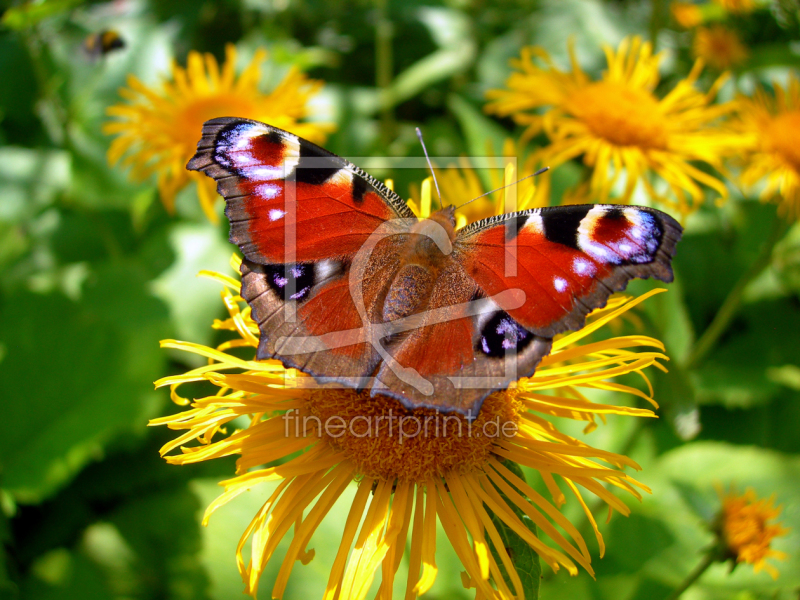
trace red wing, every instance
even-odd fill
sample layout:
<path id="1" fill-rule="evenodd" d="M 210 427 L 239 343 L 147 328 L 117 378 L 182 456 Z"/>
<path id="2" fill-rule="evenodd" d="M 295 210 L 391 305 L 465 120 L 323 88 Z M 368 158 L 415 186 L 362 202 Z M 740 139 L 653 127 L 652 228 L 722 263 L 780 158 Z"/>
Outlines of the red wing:
<path id="1" fill-rule="evenodd" d="M 676 221 L 661 211 L 637 206 L 586 205 L 535 209 L 488 219 L 471 225 L 458 233 L 456 244 L 456 257 L 485 294 L 493 295 L 508 289 L 521 289 L 527 297 L 522 307 L 507 311 L 513 319 L 536 335 L 550 338 L 563 331 L 580 329 L 584 324 L 586 315 L 593 309 L 604 306 L 609 295 L 625 288 L 629 279 L 653 277 L 669 283 L 672 279 L 671 259 L 683 229 Z"/>
<path id="2" fill-rule="evenodd" d="M 218 182 L 218 192 L 226 199 L 226 213 L 231 223 L 231 239 L 252 262 L 265 264 L 307 262 L 353 255 L 383 222 L 396 218 L 415 219 L 414 214 L 399 196 L 349 162 L 295 135 L 256 121 L 226 117 L 206 121 L 196 154 L 189 162 L 186 168 L 204 172 Z"/>

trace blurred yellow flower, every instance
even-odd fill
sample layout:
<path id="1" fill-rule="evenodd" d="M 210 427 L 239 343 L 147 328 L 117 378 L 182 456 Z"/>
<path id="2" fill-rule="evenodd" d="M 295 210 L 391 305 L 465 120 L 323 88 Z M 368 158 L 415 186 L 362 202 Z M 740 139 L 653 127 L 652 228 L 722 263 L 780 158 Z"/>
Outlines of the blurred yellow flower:
<path id="1" fill-rule="evenodd" d="M 105 124 L 103 132 L 117 136 L 111 144 L 108 154 L 109 163 L 116 164 L 123 156 L 122 165 L 131 168 L 131 177 L 139 182 L 156 173 L 160 196 L 166 208 L 173 211 L 176 193 L 192 181 L 196 183 L 201 206 L 210 220 L 217 221 L 214 204 L 217 197 L 216 182 L 200 173 L 186 171 L 185 165 L 194 153 L 205 121 L 214 117 L 233 116 L 259 120 L 289 131 L 315 142 L 323 142 L 327 133 L 334 129 L 330 124 L 300 123 L 308 114 L 308 102 L 320 89 L 322 83 L 309 79 L 293 67 L 280 84 L 268 94 L 259 90 L 261 78 L 260 69 L 267 52 L 260 48 L 238 78 L 235 73 L 237 52 L 233 45 L 227 45 L 226 59 L 221 68 L 212 55 L 190 51 L 186 68 L 173 64 L 171 78 L 162 82 L 161 87 L 148 87 L 131 74 L 128 78 L 128 86 L 119 90 L 125 102 L 109 107 L 107 113 L 115 119 Z"/>
<path id="2" fill-rule="evenodd" d="M 531 177 L 539 168 L 533 157 L 522 161 L 516 158 L 521 154 L 511 139 L 505 139 L 501 157 L 495 156 L 491 144 L 487 144 L 486 163 L 477 168 L 467 157 L 460 157 L 458 165 L 435 169 L 444 204 L 464 205 L 456 211 L 456 227 L 461 228 L 469 223 L 500 214 L 548 205 L 550 171 Z M 431 214 L 430 191 L 431 181 L 429 177 L 421 183 L 424 188 L 411 184 L 409 205 L 418 217 L 425 218 Z M 480 170 L 487 171 L 489 186 L 488 191 L 480 175 Z M 428 198 L 428 203 L 423 202 L 423 198 Z"/>
<path id="3" fill-rule="evenodd" d="M 724 198 L 728 197 L 726 187 L 721 179 L 698 168 L 694 162 L 720 169 L 723 155 L 732 152 L 737 138 L 716 125 L 731 108 L 727 105 L 714 105 L 713 100 L 723 80 L 719 78 L 708 93 L 701 93 L 694 87 L 702 69 L 700 63 L 662 99 L 653 93 L 659 82 L 658 65 L 662 55 L 652 55 L 651 44 L 635 37 L 623 40 L 616 52 L 605 46 L 608 68 L 599 81 L 592 81 L 577 64 L 574 49 L 570 48 L 572 72 L 561 71 L 552 62 L 548 54 L 541 48 L 524 48 L 520 59 L 511 63 L 516 70 L 507 81 L 507 89 L 489 91 L 487 111 L 504 116 L 512 115 L 516 122 L 527 127 L 525 136 L 529 138 L 544 130 L 551 143 L 539 151 L 538 159 L 552 167 L 580 156 L 592 172 L 590 183 L 591 192 L 598 202 L 605 202 L 624 173 L 624 189 L 618 200 L 628 202 L 640 181 L 650 197 L 685 215 L 695 210 L 704 199 L 704 184 Z M 662 193 L 651 180 L 651 173 L 660 176 L 670 193 Z M 545 61 L 546 69 L 533 64 L 535 56 Z M 531 112 L 543 108 L 543 113 Z"/>
<path id="4" fill-rule="evenodd" d="M 731 125 L 748 141 L 748 150 L 736 158 L 736 162 L 741 168 L 739 179 L 744 187 L 752 187 L 767 178 L 760 196 L 762 200 L 775 200 L 779 205 L 779 210 L 790 219 L 796 219 L 800 214 L 800 120 L 800 83 L 796 75 L 792 74 L 785 89 L 778 83 L 773 83 L 774 97 L 759 87 L 751 98 L 743 96 L 738 98 L 736 116 Z"/>
<path id="5" fill-rule="evenodd" d="M 692 49 L 695 57 L 701 59 L 707 64 L 718 70 L 724 70 L 732 68 L 742 63 L 748 56 L 748 50 L 741 42 L 736 32 L 721 25 L 712 25 L 708 27 L 701 27 L 696 30 Z"/>
<path id="6" fill-rule="evenodd" d="M 784 560 L 788 557 L 784 552 L 773 550 L 770 546 L 774 538 L 785 535 L 789 530 L 776 523 L 768 524 L 767 522 L 777 518 L 781 511 L 780 507 L 774 508 L 774 497 L 767 500 L 758 498 L 754 490 L 750 489 L 740 496 L 732 490 L 722 498 L 723 507 L 720 516 L 720 535 L 726 549 L 728 558 L 753 565 L 755 572 L 766 570 L 774 580 L 778 577 L 778 571 L 771 565 L 764 562 L 769 558 Z"/>
<path id="7" fill-rule="evenodd" d="M 673 17 L 680 26 L 686 29 L 690 29 L 697 26 L 703 22 L 703 15 L 700 7 L 696 3 L 673 1 L 670 5 L 670 9 Z"/>

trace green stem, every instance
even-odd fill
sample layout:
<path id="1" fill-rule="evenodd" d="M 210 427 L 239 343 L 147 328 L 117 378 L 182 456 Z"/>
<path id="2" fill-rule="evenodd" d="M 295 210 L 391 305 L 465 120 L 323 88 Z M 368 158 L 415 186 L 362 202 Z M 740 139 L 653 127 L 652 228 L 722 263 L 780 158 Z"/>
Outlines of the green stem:
<path id="1" fill-rule="evenodd" d="M 67 113 L 53 87 L 50 74 L 44 58 L 46 47 L 35 27 L 21 31 L 21 36 L 27 48 L 33 69 L 34 76 L 37 82 L 40 107 L 39 116 L 42 121 L 46 131 L 54 143 L 58 146 L 63 146 L 67 140 L 67 128 L 68 120 Z M 47 105 L 43 112 L 42 105 Z M 49 115 L 45 113 L 49 108 Z"/>
<path id="2" fill-rule="evenodd" d="M 392 29 L 392 24 L 388 17 L 387 0 L 375 0 L 378 14 L 375 33 L 376 55 L 376 83 L 380 96 L 380 126 L 382 142 L 386 147 L 393 140 L 395 126 L 392 105 L 388 96 L 393 76 Z"/>
<path id="3" fill-rule="evenodd" d="M 763 245 L 759 254 L 748 270 L 744 273 L 728 295 L 709 326 L 698 340 L 685 365 L 686 370 L 695 368 L 703 362 L 714 347 L 721 336 L 727 329 L 737 312 L 745 290 L 749 283 L 755 279 L 770 264 L 773 251 L 776 244 L 783 236 L 787 227 L 785 222 L 780 217 L 776 216 L 769 236 Z"/>
<path id="4" fill-rule="evenodd" d="M 649 35 L 653 48 L 654 53 L 657 49 L 659 32 L 662 27 L 664 6 L 663 0 L 652 0 L 651 4 L 652 8 Z"/>
<path id="5" fill-rule="evenodd" d="M 705 571 L 717 560 L 718 556 L 716 551 L 712 548 L 706 555 L 701 562 L 672 593 L 666 600 L 677 600 L 690 586 L 694 584 Z"/>

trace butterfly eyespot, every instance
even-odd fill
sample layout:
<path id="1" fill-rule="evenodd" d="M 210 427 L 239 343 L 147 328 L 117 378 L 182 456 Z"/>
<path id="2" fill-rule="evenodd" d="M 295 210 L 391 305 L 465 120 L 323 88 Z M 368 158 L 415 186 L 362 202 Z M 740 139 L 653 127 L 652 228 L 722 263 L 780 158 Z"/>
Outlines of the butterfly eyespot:
<path id="1" fill-rule="evenodd" d="M 523 327 L 505 311 L 497 311 L 485 322 L 480 332 L 479 348 L 486 356 L 494 358 L 504 358 L 508 352 L 521 352 L 535 339 L 534 335 Z"/>
<path id="2" fill-rule="evenodd" d="M 303 264 L 281 265 L 263 265 L 262 268 L 269 286 L 275 293 L 285 301 L 294 300 L 299 301 L 306 300 L 316 280 L 316 267 L 312 262 Z"/>

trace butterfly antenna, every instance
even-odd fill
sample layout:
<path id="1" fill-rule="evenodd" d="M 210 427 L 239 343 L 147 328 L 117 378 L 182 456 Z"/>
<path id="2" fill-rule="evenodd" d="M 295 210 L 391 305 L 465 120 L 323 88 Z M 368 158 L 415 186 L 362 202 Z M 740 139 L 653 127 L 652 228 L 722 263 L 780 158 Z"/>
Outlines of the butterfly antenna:
<path id="1" fill-rule="evenodd" d="M 549 167 L 544 167 L 531 174 L 520 179 L 512 183 L 507 184 L 485 193 L 472 199 L 457 207 L 456 206 L 456 210 L 476 200 L 486 196 L 510 186 L 515 185 L 527 179 L 541 174 L 547 171 L 551 167 L 547 166 Z"/>
<path id="2" fill-rule="evenodd" d="M 439 200 L 440 206 L 442 206 L 442 200 L 441 195 L 438 184 L 433 167 L 428 154 L 423 138 L 422 133 L 419 127 L 417 127 L 416 132 L 423 149 L 427 162 L 429 166 L 436 189 Z"/>

